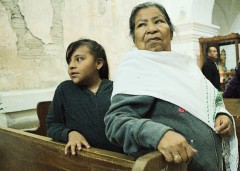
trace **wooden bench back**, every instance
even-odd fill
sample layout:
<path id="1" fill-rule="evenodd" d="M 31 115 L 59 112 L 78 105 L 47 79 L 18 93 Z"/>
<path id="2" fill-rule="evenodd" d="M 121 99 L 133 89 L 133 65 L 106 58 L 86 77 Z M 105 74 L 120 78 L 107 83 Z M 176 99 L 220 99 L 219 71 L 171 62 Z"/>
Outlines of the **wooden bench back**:
<path id="1" fill-rule="evenodd" d="M 224 105 L 225 103 L 226 108 L 233 116 L 235 121 L 236 129 L 237 136 L 238 140 L 238 144 L 239 152 L 240 154 L 240 99 L 236 99 L 226 98 L 224 100 Z"/>
<path id="2" fill-rule="evenodd" d="M 21 168 L 21 170 L 47 170 L 45 171 L 63 170 L 67 169 L 72 170 L 79 170 L 90 171 L 101 170 L 105 171 L 112 170 L 120 170 L 145 171 L 160 170 L 164 168 L 169 168 L 165 170 L 180 171 L 187 170 L 185 164 L 179 165 L 169 164 L 165 162 L 162 155 L 158 152 L 153 152 L 145 155 L 137 159 L 136 161 L 131 157 L 125 155 L 107 151 L 93 148 L 84 150 L 76 156 L 64 155 L 64 144 L 53 142 L 50 138 L 39 136 L 38 135 L 42 135 L 46 136 L 46 118 L 51 102 L 47 102 L 40 102 L 37 106 L 37 112 L 40 124 L 38 129 L 32 133 L 39 134 L 35 135 L 30 134 L 8 128 L 4 128 L 0 129 L 0 135 L 1 139 L 0 144 L 0 170 L 15 170 Z M 224 99 L 224 102 L 227 109 L 235 118 L 238 139 L 240 145 L 240 99 Z"/>
<path id="3" fill-rule="evenodd" d="M 224 103 L 227 110 L 234 116 L 240 116 L 240 99 L 226 98 L 224 98 Z"/>
<path id="4" fill-rule="evenodd" d="M 145 155 L 141 157 L 136 160 L 132 157 L 122 154 L 117 153 L 94 148 L 88 149 L 84 149 L 76 155 L 64 155 L 64 149 L 65 145 L 57 142 L 53 142 L 50 138 L 37 135 L 22 131 L 9 128 L 0 128 L 0 171 L 20 170 L 29 171 L 27 170 L 36 171 L 61 171 L 65 170 L 76 171 L 114 171 L 112 170 L 121 171 L 159 171 L 163 169 L 174 171 L 186 171 L 186 164 L 176 165 L 172 165 L 167 163 L 163 160 L 163 156 L 158 152 L 153 152 Z"/>
<path id="5" fill-rule="evenodd" d="M 44 102 L 39 102 L 37 105 L 37 114 L 39 121 L 39 125 L 37 129 L 35 130 L 28 130 L 27 132 L 33 133 L 38 135 L 47 136 L 47 132 L 46 119 L 49 109 L 50 109 L 51 101 L 42 101 Z"/>
<path id="6" fill-rule="evenodd" d="M 47 136 L 46 119 L 51 103 L 51 101 L 42 101 L 44 102 L 39 102 L 37 105 L 37 115 L 39 119 L 39 126 L 36 130 L 32 131 L 27 131 L 29 132 L 44 136 Z M 225 98 L 224 101 L 226 107 L 229 112 L 234 116 L 240 116 L 240 99 L 233 99 Z"/>

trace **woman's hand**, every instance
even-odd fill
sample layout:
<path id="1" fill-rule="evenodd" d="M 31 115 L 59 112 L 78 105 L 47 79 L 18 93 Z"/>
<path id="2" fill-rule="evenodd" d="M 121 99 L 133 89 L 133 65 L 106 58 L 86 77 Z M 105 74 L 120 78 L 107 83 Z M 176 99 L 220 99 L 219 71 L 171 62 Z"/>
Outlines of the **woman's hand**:
<path id="1" fill-rule="evenodd" d="M 192 147 L 186 140 L 183 136 L 173 131 L 167 131 L 162 138 L 159 143 L 157 148 L 164 156 L 166 161 L 169 162 L 179 163 L 184 162 L 190 162 L 194 154 L 195 155 L 197 152 L 197 150 L 193 148 Z"/>
<path id="2" fill-rule="evenodd" d="M 215 124 L 215 131 L 216 133 L 221 135 L 224 136 L 231 136 L 232 132 L 232 123 L 231 119 L 227 116 L 222 114 L 219 114 L 216 119 Z"/>
<path id="3" fill-rule="evenodd" d="M 70 153 L 71 151 L 72 155 L 75 155 L 76 153 L 76 149 L 81 150 L 83 145 L 84 146 L 87 148 L 90 148 L 90 146 L 86 139 L 78 132 L 76 131 L 71 131 L 68 135 L 68 140 L 69 140 L 65 147 L 65 154 L 69 153 L 68 152 L 69 147 L 70 149 Z"/>

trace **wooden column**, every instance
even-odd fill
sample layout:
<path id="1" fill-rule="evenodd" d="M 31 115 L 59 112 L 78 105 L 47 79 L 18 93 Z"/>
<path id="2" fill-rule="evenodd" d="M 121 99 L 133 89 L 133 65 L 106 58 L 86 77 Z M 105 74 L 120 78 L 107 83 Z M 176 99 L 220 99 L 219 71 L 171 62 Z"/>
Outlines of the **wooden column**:
<path id="1" fill-rule="evenodd" d="M 236 39 L 235 42 L 236 56 L 236 65 L 238 63 L 239 59 L 239 49 L 238 45 L 239 43 L 239 39 Z"/>

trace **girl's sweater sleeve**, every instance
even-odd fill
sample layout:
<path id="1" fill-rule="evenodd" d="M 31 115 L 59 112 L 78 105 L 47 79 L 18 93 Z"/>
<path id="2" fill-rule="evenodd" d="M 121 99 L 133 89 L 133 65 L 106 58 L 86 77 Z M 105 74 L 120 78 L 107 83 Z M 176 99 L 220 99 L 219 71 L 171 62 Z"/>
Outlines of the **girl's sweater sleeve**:
<path id="1" fill-rule="evenodd" d="M 47 117 L 47 132 L 48 136 L 52 138 L 53 140 L 62 142 L 66 143 L 68 140 L 68 134 L 71 130 L 65 126 L 64 110 L 62 100 L 63 99 L 62 96 L 61 92 L 60 87 L 58 87 L 55 92 L 54 97 L 49 110 Z"/>

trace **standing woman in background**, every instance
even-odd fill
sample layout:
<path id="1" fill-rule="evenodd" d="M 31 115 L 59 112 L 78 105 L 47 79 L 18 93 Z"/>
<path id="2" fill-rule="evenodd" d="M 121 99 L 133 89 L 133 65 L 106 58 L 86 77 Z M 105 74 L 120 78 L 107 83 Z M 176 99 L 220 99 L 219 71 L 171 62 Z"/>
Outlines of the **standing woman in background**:
<path id="1" fill-rule="evenodd" d="M 68 65 L 68 73 L 72 80 L 63 81 L 56 89 L 47 118 L 47 122 L 48 136 L 52 138 L 56 141 L 67 143 L 65 149 L 65 154 L 67 154 L 69 149 L 73 155 L 76 154 L 76 149 L 80 150 L 84 147 L 88 148 L 93 147 L 99 148 L 112 151 L 121 152 L 121 148 L 114 145 L 109 142 L 105 135 L 105 127 L 103 119 L 110 105 L 110 99 L 113 87 L 113 83 L 109 80 L 109 69 L 105 51 L 102 46 L 93 40 L 87 39 L 81 39 L 74 42 L 69 45 L 66 52 L 66 61 Z"/>

